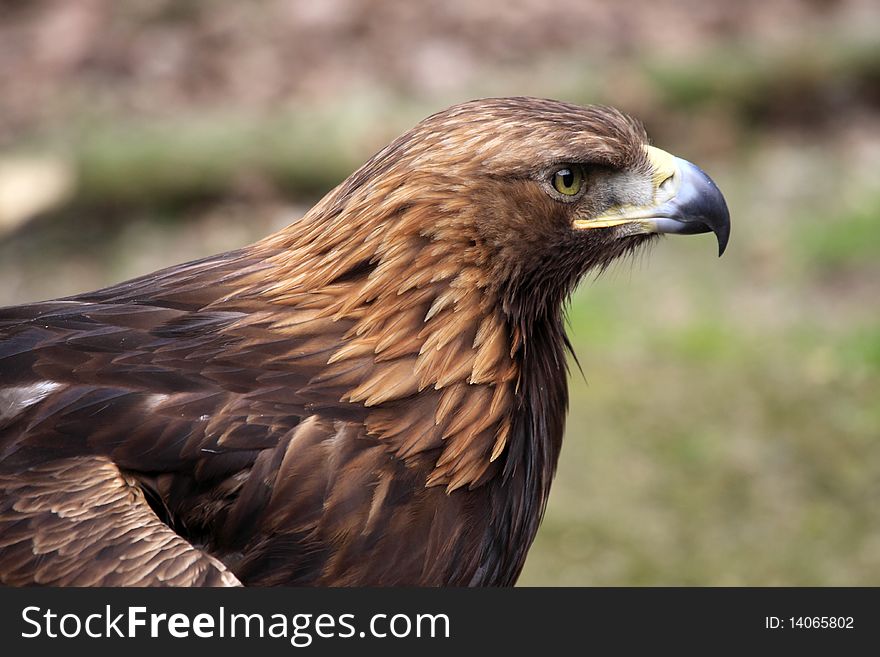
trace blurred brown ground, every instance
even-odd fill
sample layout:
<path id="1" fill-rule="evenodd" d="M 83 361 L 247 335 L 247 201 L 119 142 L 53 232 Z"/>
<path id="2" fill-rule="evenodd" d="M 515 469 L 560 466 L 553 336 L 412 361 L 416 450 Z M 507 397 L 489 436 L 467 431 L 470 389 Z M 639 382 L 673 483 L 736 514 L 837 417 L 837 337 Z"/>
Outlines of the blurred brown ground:
<path id="1" fill-rule="evenodd" d="M 862 1 L 799 0 L 729 2 L 633 0 L 626 2 L 561 2 L 550 5 L 540 0 L 511 0 L 402 2 L 367 0 L 216 2 L 161 0 L 121 3 L 110 0 L 37 0 L 26 2 L 2 2 L 0 83 L 5 91 L 0 100 L 0 134 L 5 142 L 25 131 L 63 122 L 78 105 L 157 116 L 229 106 L 261 110 L 344 98 L 350 92 L 376 88 L 415 96 L 463 89 L 500 67 L 532 67 L 541 59 L 590 56 L 601 61 L 618 61 L 645 53 L 653 57 L 695 57 L 720 40 L 775 42 L 801 38 L 807 32 L 830 28 L 867 31 L 875 26 L 876 2 Z"/>

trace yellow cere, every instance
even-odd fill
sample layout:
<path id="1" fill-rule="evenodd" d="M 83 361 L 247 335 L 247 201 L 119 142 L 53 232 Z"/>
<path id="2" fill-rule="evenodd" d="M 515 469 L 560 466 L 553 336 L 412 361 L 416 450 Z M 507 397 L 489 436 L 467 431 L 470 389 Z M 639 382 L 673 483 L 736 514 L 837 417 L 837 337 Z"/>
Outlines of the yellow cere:
<path id="1" fill-rule="evenodd" d="M 677 170 L 676 158 L 667 152 L 652 146 L 643 146 L 646 152 L 649 160 L 653 168 L 652 177 L 653 189 L 657 191 L 664 182 L 675 174 Z"/>

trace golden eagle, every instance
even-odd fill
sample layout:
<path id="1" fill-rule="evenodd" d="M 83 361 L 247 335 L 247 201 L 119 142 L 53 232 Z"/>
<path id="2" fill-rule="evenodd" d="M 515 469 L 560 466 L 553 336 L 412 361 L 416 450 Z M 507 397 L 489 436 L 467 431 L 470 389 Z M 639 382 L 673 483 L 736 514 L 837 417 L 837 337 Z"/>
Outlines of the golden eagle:
<path id="1" fill-rule="evenodd" d="M 542 517 L 560 451 L 567 400 L 563 304 L 581 277 L 640 247 L 660 233 L 715 233 L 722 252 L 729 236 L 729 214 L 719 189 L 699 168 L 651 146 L 639 124 L 614 109 L 530 98 L 498 98 L 463 103 L 430 116 L 383 149 L 292 225 L 250 246 L 169 268 L 95 292 L 0 310 L 0 581 L 7 585 L 511 585 L 516 581 Z"/>

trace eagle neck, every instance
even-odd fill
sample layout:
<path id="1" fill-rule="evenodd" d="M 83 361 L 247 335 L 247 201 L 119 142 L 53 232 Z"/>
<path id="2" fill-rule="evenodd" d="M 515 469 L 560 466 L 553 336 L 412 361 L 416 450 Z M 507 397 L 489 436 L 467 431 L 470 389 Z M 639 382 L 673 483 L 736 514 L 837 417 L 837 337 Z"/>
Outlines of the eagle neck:
<path id="1" fill-rule="evenodd" d="M 522 333 L 521 345 L 515 356 L 520 362 L 521 375 L 517 395 L 517 411 L 514 417 L 510 443 L 502 473 L 494 483 L 494 507 L 500 511 L 496 517 L 496 537 L 507 547 L 496 552 L 501 562 L 495 572 L 494 580 L 483 583 L 512 586 L 518 578 L 545 511 L 561 448 L 568 398 L 565 350 L 568 343 L 565 335 L 560 306 L 541 318 L 511 317 L 511 331 Z"/>

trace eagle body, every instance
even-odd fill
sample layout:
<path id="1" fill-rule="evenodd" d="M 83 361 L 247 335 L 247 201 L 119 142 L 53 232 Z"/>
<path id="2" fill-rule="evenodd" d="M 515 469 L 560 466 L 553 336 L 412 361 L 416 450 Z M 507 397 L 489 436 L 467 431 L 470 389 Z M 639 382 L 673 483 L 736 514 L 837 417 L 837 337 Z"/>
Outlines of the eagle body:
<path id="1" fill-rule="evenodd" d="M 561 447 L 567 400 L 563 303 L 581 277 L 644 244 L 657 233 L 603 218 L 610 209 L 657 202 L 657 172 L 641 126 L 614 110 L 527 98 L 475 100 L 431 116 L 377 154 L 294 224 L 254 244 L 75 297 L 0 309 L 0 582 L 6 585 L 188 585 L 479 586 L 515 584 L 540 523 Z M 547 183 L 563 166 L 582 167 L 585 188 L 576 201 L 563 198 Z M 719 218 L 700 219 L 721 237 Z"/>

